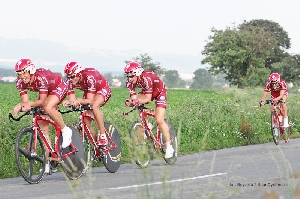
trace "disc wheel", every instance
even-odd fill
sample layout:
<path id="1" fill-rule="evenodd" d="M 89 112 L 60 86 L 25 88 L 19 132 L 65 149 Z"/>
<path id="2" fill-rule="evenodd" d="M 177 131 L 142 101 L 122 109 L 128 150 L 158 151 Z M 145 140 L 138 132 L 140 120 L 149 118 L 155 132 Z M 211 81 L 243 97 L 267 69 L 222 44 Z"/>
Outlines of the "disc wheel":
<path id="1" fill-rule="evenodd" d="M 71 128 L 72 132 L 72 143 L 78 150 L 77 152 L 72 154 L 65 159 L 63 160 L 61 165 L 64 172 L 69 179 L 77 179 L 81 177 L 85 170 L 86 161 L 84 148 L 82 140 L 78 132 L 74 127 L 70 126 L 68 127 Z M 61 154 L 63 155 L 72 151 L 71 145 L 66 148 L 61 148 L 62 140 L 62 136 L 61 134 L 59 144 L 60 142 Z"/>
<path id="2" fill-rule="evenodd" d="M 36 153 L 34 153 L 34 133 L 31 127 L 25 127 L 18 133 L 15 144 L 15 157 L 17 166 L 20 173 L 24 180 L 31 184 L 36 184 L 40 182 L 42 180 L 44 173 L 46 161 L 45 156 L 45 151 L 42 139 L 38 136 L 37 135 L 36 149 Z"/>
<path id="3" fill-rule="evenodd" d="M 112 123 L 108 122 L 106 122 L 105 125 L 106 132 L 107 132 L 111 139 L 111 141 L 108 137 L 108 143 L 107 147 L 109 148 L 115 145 L 116 147 L 110 150 L 105 154 L 104 155 L 102 160 L 104 165 L 109 172 L 114 173 L 119 169 L 121 162 L 121 151 L 122 153 L 121 142 L 120 137 L 118 131 L 113 125 Z"/>

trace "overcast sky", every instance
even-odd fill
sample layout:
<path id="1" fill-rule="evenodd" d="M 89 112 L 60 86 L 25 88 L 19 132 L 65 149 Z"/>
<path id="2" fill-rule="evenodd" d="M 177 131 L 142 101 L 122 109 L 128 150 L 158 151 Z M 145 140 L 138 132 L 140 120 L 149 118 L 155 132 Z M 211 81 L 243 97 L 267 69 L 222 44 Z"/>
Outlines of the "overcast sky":
<path id="1" fill-rule="evenodd" d="M 233 24 L 241 24 L 244 20 L 249 21 L 253 19 L 267 19 L 278 23 L 288 34 L 291 39 L 291 48 L 290 53 L 300 53 L 300 28 L 299 24 L 300 14 L 300 0 L 186 0 L 87 0 L 0 0 L 0 25 L 1 29 L 0 37 L 11 39 L 21 39 L 30 38 L 60 42 L 69 47 L 92 48 L 107 50 L 139 50 L 149 53 L 168 53 L 200 56 L 208 37 L 211 33 L 211 28 L 223 29 L 234 26 Z"/>

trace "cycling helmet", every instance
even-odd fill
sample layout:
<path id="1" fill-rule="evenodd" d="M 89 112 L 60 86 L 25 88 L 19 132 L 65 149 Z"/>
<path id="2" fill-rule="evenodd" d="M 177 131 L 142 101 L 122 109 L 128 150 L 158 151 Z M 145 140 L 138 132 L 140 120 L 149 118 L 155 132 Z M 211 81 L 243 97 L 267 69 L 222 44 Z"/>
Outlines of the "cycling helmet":
<path id="1" fill-rule="evenodd" d="M 19 74 L 23 73 L 27 71 L 31 74 L 34 74 L 36 71 L 35 64 L 29 59 L 20 59 L 15 65 L 15 72 Z"/>
<path id="2" fill-rule="evenodd" d="M 65 67 L 64 72 L 67 75 L 71 75 L 76 74 L 82 71 L 83 69 L 84 71 L 84 67 L 80 64 L 77 62 L 70 62 L 68 63 L 67 63 Z"/>
<path id="3" fill-rule="evenodd" d="M 269 77 L 269 81 L 273 84 L 275 84 L 279 82 L 280 80 L 280 75 L 277 73 L 272 73 Z"/>
<path id="4" fill-rule="evenodd" d="M 136 76 L 140 76 L 141 74 L 144 70 L 141 65 L 137 62 L 130 62 L 127 64 L 126 65 L 124 69 L 124 71 L 127 75 L 127 73 L 132 73 L 136 75 Z"/>

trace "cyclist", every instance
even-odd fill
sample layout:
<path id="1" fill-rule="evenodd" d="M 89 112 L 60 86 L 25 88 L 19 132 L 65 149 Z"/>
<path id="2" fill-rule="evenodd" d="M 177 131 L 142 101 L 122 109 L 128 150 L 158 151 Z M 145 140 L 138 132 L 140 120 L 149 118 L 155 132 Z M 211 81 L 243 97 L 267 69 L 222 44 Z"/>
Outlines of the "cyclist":
<path id="1" fill-rule="evenodd" d="M 289 127 L 288 120 L 288 109 L 286 103 L 286 101 L 288 97 L 288 89 L 286 83 L 287 82 L 283 79 L 279 77 L 281 76 L 277 73 L 273 73 L 269 76 L 269 80 L 265 83 L 264 92 L 261 101 L 259 102 L 261 106 L 262 105 L 263 105 L 269 92 L 271 92 L 271 99 L 275 105 L 276 104 L 277 104 L 279 100 L 282 100 L 284 118 L 283 121 L 283 127 Z"/>
<path id="2" fill-rule="evenodd" d="M 124 71 L 127 77 L 126 86 L 128 88 L 130 95 L 130 99 L 125 99 L 125 106 L 138 106 L 141 104 L 145 104 L 150 102 L 156 99 L 156 105 L 155 118 L 156 122 L 161 130 L 166 141 L 166 149 L 165 158 L 170 158 L 173 156 L 174 150 L 171 144 L 171 140 L 168 126 L 164 120 L 164 117 L 166 109 L 167 97 L 167 93 L 165 85 L 163 81 L 152 71 L 148 70 L 144 70 L 141 65 L 137 62 L 130 62 L 125 66 Z M 141 88 L 142 90 L 137 95 L 134 88 Z"/>
<path id="3" fill-rule="evenodd" d="M 29 111 L 31 107 L 43 106 L 46 113 L 48 113 L 51 119 L 58 123 L 62 130 L 62 134 L 63 138 L 62 147 L 65 148 L 70 145 L 71 141 L 72 134 L 72 130 L 66 126 L 63 120 L 62 116 L 57 109 L 57 105 L 66 97 L 67 93 L 67 85 L 58 74 L 54 73 L 49 70 L 40 68 L 36 69 L 34 63 L 29 59 L 20 59 L 15 65 L 15 71 L 18 76 L 16 80 L 16 87 L 19 92 L 21 100 L 21 103 L 19 103 L 13 108 L 13 112 L 15 115 L 22 111 Z M 49 123 L 41 121 L 38 123 L 50 142 L 49 129 Z M 27 90 L 35 92 L 38 92 L 38 100 L 29 100 Z M 48 174 L 50 169 L 49 164 L 48 149 L 46 149 L 46 157 L 47 163 L 45 167 L 45 173 Z"/>
<path id="4" fill-rule="evenodd" d="M 111 96 L 111 90 L 109 85 L 105 78 L 94 68 L 85 68 L 77 62 L 72 61 L 66 64 L 64 72 L 67 77 L 67 83 L 69 86 L 69 90 L 68 94 L 69 96 L 69 100 L 64 101 L 62 105 L 67 106 L 73 105 L 77 106 L 81 104 L 90 104 L 93 110 L 88 110 L 89 114 L 93 115 L 95 119 L 96 124 L 99 130 L 100 136 L 98 142 L 98 146 L 106 146 L 108 143 L 107 138 L 105 132 L 104 121 L 103 116 L 100 110 L 100 107 L 104 106 Z M 91 124 L 91 120 L 86 118 L 86 123 L 92 134 L 95 140 L 97 135 Z M 83 98 L 76 98 L 74 88 L 79 89 L 83 91 Z"/>

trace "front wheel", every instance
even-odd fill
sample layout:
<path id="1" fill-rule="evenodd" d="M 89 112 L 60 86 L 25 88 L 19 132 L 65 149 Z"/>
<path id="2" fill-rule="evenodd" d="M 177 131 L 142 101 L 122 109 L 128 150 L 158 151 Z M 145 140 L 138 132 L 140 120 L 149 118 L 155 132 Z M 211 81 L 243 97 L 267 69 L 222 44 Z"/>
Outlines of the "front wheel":
<path id="1" fill-rule="evenodd" d="M 277 145 L 279 144 L 280 138 L 280 127 L 278 123 L 277 124 L 276 115 L 278 113 L 271 112 L 271 129 L 274 143 Z"/>
<path id="2" fill-rule="evenodd" d="M 114 173 L 119 169 L 121 162 L 121 150 L 122 152 L 121 146 L 121 142 L 118 131 L 117 130 L 110 122 L 106 122 L 104 125 L 107 133 L 109 137 L 108 138 L 108 143 L 107 147 L 112 149 L 110 149 L 104 156 L 103 159 L 103 163 L 106 168 L 109 172 Z M 113 147 L 115 148 L 111 148 L 112 147 Z"/>
<path id="3" fill-rule="evenodd" d="M 130 131 L 130 141 L 131 151 L 135 160 L 136 164 L 141 168 L 146 168 L 150 163 L 150 162 L 152 155 L 152 144 L 150 140 L 146 135 L 143 127 L 142 126 L 141 122 L 137 121 L 135 121 L 132 125 Z"/>
<path id="4" fill-rule="evenodd" d="M 165 121 L 169 128 L 169 132 L 171 137 L 171 144 L 174 150 L 173 157 L 166 159 L 165 157 L 164 160 L 165 160 L 167 164 L 173 165 L 177 160 L 178 152 L 178 142 L 176 132 L 174 127 L 170 121 L 171 120 L 165 119 Z M 163 143 L 165 143 L 164 139 L 162 139 L 163 141 Z"/>
<path id="5" fill-rule="evenodd" d="M 16 163 L 19 171 L 24 180 L 31 184 L 36 184 L 40 182 L 42 180 L 44 173 L 46 161 L 45 155 L 45 151 L 44 147 L 43 142 L 39 135 L 37 135 L 36 146 L 36 154 L 34 151 L 34 132 L 32 128 L 30 127 L 24 127 L 18 134 L 16 139 L 15 148 L 15 153 Z"/>

